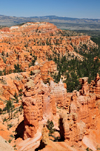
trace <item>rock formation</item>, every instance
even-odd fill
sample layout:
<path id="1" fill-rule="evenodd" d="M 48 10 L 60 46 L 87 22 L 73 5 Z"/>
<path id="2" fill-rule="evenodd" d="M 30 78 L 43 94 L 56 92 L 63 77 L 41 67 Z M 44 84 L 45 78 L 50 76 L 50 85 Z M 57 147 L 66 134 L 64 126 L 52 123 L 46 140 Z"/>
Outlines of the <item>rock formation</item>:
<path id="1" fill-rule="evenodd" d="M 68 106 L 67 101 L 66 103 L 67 93 L 65 87 L 64 89 L 64 85 L 61 81 L 57 84 L 56 84 L 51 80 L 46 84 L 43 82 L 44 80 L 43 74 L 40 74 L 41 72 L 41 70 L 37 70 L 36 72 L 34 69 L 33 74 L 35 74 L 31 76 L 30 79 L 28 77 L 27 82 L 25 85 L 23 100 L 24 116 L 24 124 L 25 128 L 24 135 L 24 139 L 26 139 L 28 137 L 33 137 L 39 127 L 39 122 L 43 120 L 53 119 L 52 118 L 52 116 L 56 114 L 56 106 L 60 107 L 64 107 Z M 51 71 L 54 69 L 50 70 L 49 65 L 46 69 L 46 73 L 47 72 L 47 68 L 49 72 L 53 72 Z M 42 70 L 42 73 L 43 73 L 44 70 Z M 54 68 L 55 70 L 55 65 Z M 48 74 L 47 77 L 48 79 Z M 49 63 L 50 65 L 50 62 Z M 44 68 L 44 65 L 43 66 Z M 46 77 L 46 74 L 45 75 Z"/>
<path id="2" fill-rule="evenodd" d="M 64 150 L 73 151 L 84 150 L 88 147 L 95 151 L 100 143 L 100 110 L 100 78 L 98 73 L 95 80 L 88 84 L 88 77 L 85 77 L 78 79 L 81 84 L 81 89 L 78 91 L 75 90 L 71 93 L 67 93 L 67 85 L 61 81 L 61 78 L 59 83 L 54 83 L 53 76 L 58 73 L 57 69 L 57 65 L 50 59 L 57 57 L 60 59 L 64 56 L 69 60 L 76 57 L 82 61 L 85 57 L 77 53 L 81 49 L 83 51 L 87 51 L 93 48 L 98 47 L 92 40 L 91 42 L 90 36 L 80 35 L 82 36 L 63 36 L 63 32 L 54 25 L 50 23 L 43 22 L 39 23 L 36 23 L 27 23 L 21 26 L 14 26 L 9 28 L 5 28 L 0 31 L 0 98 L 0 114 L 4 109 L 4 114 L 1 114 L 0 122 L 3 123 L 0 127 L 0 134 L 3 138 L 4 131 L 7 135 L 7 140 L 16 128 L 19 132 L 16 137 L 23 137 L 21 138 L 16 138 L 16 141 L 12 140 L 12 146 L 16 142 L 18 149 L 19 151 L 27 149 L 27 150 L 32 149 L 41 148 L 41 140 L 43 141 L 47 150 Z M 13 113 L 13 119 L 9 119 L 8 114 L 5 110 L 6 104 L 10 99 L 13 104 L 14 108 Z M 54 133 L 49 137 L 49 131 L 47 128 L 47 120 L 53 121 L 54 125 Z M 22 104 L 23 105 L 24 116 L 21 110 L 22 110 Z M 1 127 L 4 123 L 6 129 Z M 62 76 L 63 80 L 64 78 L 63 74 Z M 9 127 L 9 133 L 7 129 Z"/>
<path id="3" fill-rule="evenodd" d="M 82 84 L 82 88 L 79 92 L 74 90 L 69 101 L 68 97 L 69 95 L 64 87 L 64 85 L 61 81 L 57 84 L 56 84 L 51 80 L 50 79 L 50 83 L 44 84 L 40 75 L 40 71 L 34 75 L 30 77 L 32 78 L 26 83 L 25 87 L 23 100 L 24 114 L 24 128 L 25 126 L 24 135 L 24 139 L 25 139 L 29 137 L 33 138 L 39 128 L 39 123 L 46 124 L 46 122 L 49 118 L 49 120 L 53 120 L 53 116 L 56 116 L 57 112 L 58 109 L 56 107 L 60 108 L 59 117 L 59 126 L 61 139 L 66 141 L 71 146 L 76 145 L 77 147 L 79 142 L 79 147 L 82 147 L 82 144 L 85 136 L 90 137 L 91 132 L 93 131 L 97 132 L 97 124 L 96 126 L 97 116 L 99 119 L 100 115 L 99 116 L 98 100 L 95 94 L 93 93 L 89 93 L 89 88 L 87 80 L 88 78 L 85 77 L 80 79 L 80 80 Z M 93 150 L 93 147 L 89 147 Z M 95 149 L 97 147 L 95 146 L 94 146 Z"/>
<path id="4" fill-rule="evenodd" d="M 77 48 L 77 52 L 83 45 L 86 45 L 88 49 L 89 47 L 94 48 L 98 46 L 92 41 L 91 42 L 90 36 L 73 36 L 69 37 L 67 36 L 63 36 L 62 31 L 59 29 L 54 25 L 50 23 L 42 22 L 44 23 L 27 23 L 21 26 L 17 26 L 8 28 L 3 28 L 5 29 L 0 30 L 0 40 L 0 54 L 1 52 L 0 61 L 1 59 L 0 66 L 1 67 L 0 69 L 1 71 L 5 70 L 6 73 L 9 74 L 9 72 L 13 72 L 15 69 L 15 65 L 19 64 L 19 65 L 23 72 L 24 71 L 28 71 L 30 65 L 31 67 L 32 63 L 33 56 L 37 56 L 38 63 L 40 63 L 44 61 L 47 61 L 48 57 L 53 56 L 56 54 L 58 54 L 61 56 L 59 57 L 66 55 L 67 57 L 69 53 L 71 56 L 78 57 L 79 60 L 83 60 L 83 56 L 82 56 L 74 51 L 74 48 Z"/>

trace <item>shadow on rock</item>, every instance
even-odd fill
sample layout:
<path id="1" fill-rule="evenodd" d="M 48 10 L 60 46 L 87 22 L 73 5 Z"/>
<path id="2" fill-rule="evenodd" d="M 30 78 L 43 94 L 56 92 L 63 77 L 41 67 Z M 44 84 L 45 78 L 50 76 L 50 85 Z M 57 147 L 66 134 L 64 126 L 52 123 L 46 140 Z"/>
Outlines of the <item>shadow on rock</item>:
<path id="1" fill-rule="evenodd" d="M 15 135 L 15 139 L 20 138 L 18 137 L 23 138 L 24 128 L 24 119 L 17 127 L 15 131 L 16 131 L 17 134 Z"/>

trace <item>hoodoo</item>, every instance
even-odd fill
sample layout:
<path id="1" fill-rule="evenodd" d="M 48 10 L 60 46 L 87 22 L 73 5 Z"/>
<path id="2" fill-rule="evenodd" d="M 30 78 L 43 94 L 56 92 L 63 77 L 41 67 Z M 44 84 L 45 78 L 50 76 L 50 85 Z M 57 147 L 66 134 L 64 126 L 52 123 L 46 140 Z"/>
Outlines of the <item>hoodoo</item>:
<path id="1" fill-rule="evenodd" d="M 99 50 L 99 46 L 91 40 L 91 37 L 84 34 L 75 33 L 68 31 L 63 31 L 51 23 L 43 22 L 37 22 L 35 23 L 29 22 L 22 25 L 8 28 L 4 28 L 0 30 L 0 101 L 0 135 L 1 135 L 0 139 L 3 144 L 1 151 L 7 145 L 8 149 L 22 151 L 40 150 L 45 151 L 79 151 L 92 150 L 94 151 L 99 150 L 100 146 L 100 79 L 99 74 L 100 68 Z M 13 147 L 8 146 L 8 142 Z"/>

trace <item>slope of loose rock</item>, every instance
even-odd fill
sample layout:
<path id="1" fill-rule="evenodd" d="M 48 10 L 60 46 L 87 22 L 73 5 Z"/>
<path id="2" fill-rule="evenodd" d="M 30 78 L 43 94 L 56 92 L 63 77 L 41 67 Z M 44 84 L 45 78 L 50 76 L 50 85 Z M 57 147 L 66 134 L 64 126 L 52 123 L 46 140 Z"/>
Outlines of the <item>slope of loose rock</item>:
<path id="1" fill-rule="evenodd" d="M 8 141 L 4 140 L 0 135 L 0 151 L 14 151 L 13 147 L 9 145 L 10 144 L 6 142 Z"/>

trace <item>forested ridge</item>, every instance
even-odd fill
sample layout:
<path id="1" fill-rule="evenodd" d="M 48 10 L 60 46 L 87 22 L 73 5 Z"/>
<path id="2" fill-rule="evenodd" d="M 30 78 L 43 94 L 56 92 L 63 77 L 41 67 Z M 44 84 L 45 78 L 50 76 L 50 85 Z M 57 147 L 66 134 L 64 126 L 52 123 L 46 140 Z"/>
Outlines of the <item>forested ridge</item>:
<path id="1" fill-rule="evenodd" d="M 95 49 L 89 48 L 91 49 L 87 50 L 87 46 L 85 45 L 83 45 L 84 49 L 84 52 L 81 47 L 78 51 L 75 47 L 75 51 L 79 53 L 80 55 L 84 56 L 84 57 L 83 61 L 78 60 L 78 58 L 77 57 L 70 60 L 68 60 L 64 55 L 61 59 L 59 54 L 56 54 L 53 58 L 52 56 L 47 59 L 51 60 L 53 59 L 57 65 L 58 73 L 58 74 L 53 75 L 55 82 L 59 82 L 59 81 L 63 74 L 65 80 L 62 82 L 65 82 L 67 84 L 67 88 L 68 92 L 72 92 L 74 90 L 79 90 L 80 88 L 79 78 L 83 77 L 87 77 L 89 78 L 88 81 L 90 84 L 91 80 L 94 80 L 95 78 L 97 73 L 100 73 L 100 59 L 99 61 L 100 55 L 100 37 L 95 37 L 97 38 L 91 38 L 97 45 L 98 43 L 98 48 L 93 48 Z"/>

